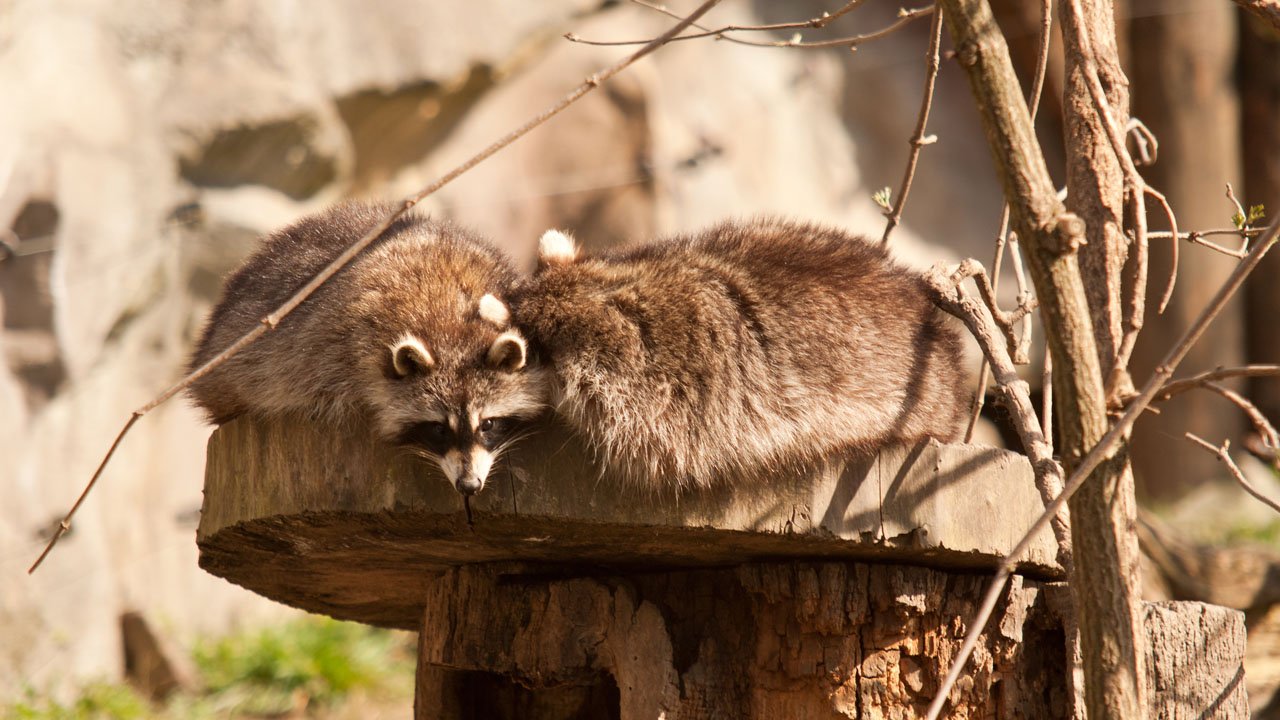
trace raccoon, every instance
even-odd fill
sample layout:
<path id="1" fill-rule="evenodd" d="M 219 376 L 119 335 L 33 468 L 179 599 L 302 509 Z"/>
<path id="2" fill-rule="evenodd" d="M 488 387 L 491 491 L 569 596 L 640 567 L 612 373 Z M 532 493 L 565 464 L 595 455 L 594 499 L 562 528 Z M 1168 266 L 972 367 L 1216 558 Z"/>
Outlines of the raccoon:
<path id="1" fill-rule="evenodd" d="M 607 470 L 641 482 L 675 482 L 680 487 L 709 485 L 722 478 L 758 477 L 799 466 L 835 452 L 870 453 L 889 443 L 955 439 L 968 404 L 959 332 L 931 302 L 922 276 L 896 264 L 882 245 L 826 227 L 774 219 L 726 223 L 698 233 L 594 257 L 579 257 L 572 238 L 552 230 L 541 238 L 537 271 L 511 299 L 515 322 L 551 367 L 551 405 L 598 455 Z"/>
<path id="2" fill-rule="evenodd" d="M 189 393 L 216 424 L 243 414 L 270 416 L 294 414 L 337 424 L 370 423 L 380 437 L 434 460 L 458 491 L 469 496 L 481 490 L 491 467 L 524 423 L 544 409 L 546 381 L 542 369 L 529 366 L 527 342 L 511 324 L 507 301 L 516 277 L 505 256 L 464 229 L 408 213 L 269 332 L 194 384 Z M 189 368 L 194 371 L 251 329 L 392 210 L 390 206 L 347 203 L 302 220 L 265 238 L 259 250 L 229 277 L 201 337 Z"/>

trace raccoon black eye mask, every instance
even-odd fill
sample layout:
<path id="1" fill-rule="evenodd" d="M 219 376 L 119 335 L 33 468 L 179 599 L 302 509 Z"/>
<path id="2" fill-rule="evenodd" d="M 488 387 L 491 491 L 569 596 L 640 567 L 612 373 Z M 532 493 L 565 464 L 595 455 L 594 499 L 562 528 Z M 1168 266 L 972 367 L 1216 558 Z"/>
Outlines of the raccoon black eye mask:
<path id="1" fill-rule="evenodd" d="M 545 405 L 546 381 L 542 369 L 528 365 L 527 342 L 513 326 L 506 299 L 514 289 L 515 275 L 506 257 L 473 234 L 455 226 L 410 214 L 397 221 L 386 233 L 267 334 L 193 385 L 190 395 L 219 424 L 244 413 L 265 416 L 298 415 L 339 424 L 370 423 L 380 436 L 434 460 L 455 488 L 466 495 L 479 492 L 517 424 L 539 414 Z M 389 213 L 390 207 L 351 203 L 306 218 L 263 239 L 261 247 L 228 279 L 201 337 L 190 367 L 199 367 L 242 335 Z M 448 431 L 438 437 L 427 429 L 435 425 Z"/>
<path id="2" fill-rule="evenodd" d="M 540 241 L 538 269 L 511 298 L 516 327 L 547 355 L 553 405 L 611 470 L 637 482 L 704 486 L 722 478 L 769 475 L 834 452 L 873 452 L 887 444 L 956 439 L 969 403 L 958 329 L 933 305 L 920 274 L 896 264 L 882 246 L 831 228 L 766 218 L 748 223 L 726 222 L 691 235 L 673 237 L 623 251 L 582 257 L 569 236 L 550 230 Z"/>

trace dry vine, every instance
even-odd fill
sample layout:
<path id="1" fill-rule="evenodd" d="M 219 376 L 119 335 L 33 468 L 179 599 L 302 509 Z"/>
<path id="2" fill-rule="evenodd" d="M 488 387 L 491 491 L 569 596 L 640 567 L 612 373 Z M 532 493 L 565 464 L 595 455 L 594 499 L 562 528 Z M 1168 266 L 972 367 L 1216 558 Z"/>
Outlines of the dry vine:
<path id="1" fill-rule="evenodd" d="M 597 87 L 635 62 L 673 39 L 721 1 L 706 0 L 698 8 L 667 31 L 622 60 L 592 75 L 563 98 L 424 188 L 401 201 L 398 208 L 353 244 L 274 312 L 261 319 L 259 325 L 209 361 L 134 412 L 122 428 L 90 480 L 72 507 L 60 522 L 44 550 L 28 570 L 31 574 L 37 569 L 59 540 L 70 528 L 70 521 L 96 483 L 125 436 L 141 417 L 178 394 L 277 325 L 319 287 L 377 239 L 401 216 L 421 201 L 480 163 L 553 117 Z"/>

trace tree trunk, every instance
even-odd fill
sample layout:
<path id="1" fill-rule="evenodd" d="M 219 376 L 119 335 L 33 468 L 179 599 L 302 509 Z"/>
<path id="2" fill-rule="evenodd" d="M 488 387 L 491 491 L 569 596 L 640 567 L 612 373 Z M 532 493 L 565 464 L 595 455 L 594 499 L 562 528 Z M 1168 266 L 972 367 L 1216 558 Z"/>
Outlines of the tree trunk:
<path id="1" fill-rule="evenodd" d="M 1226 3 L 1197 0 L 1147 0 L 1135 2 L 1131 31 L 1134 77 L 1134 114 L 1143 120 L 1160 141 L 1158 162 L 1143 172 L 1152 185 L 1166 193 L 1183 231 L 1228 226 L 1233 211 L 1224 194 L 1227 181 L 1239 188 L 1238 103 L 1234 87 L 1235 47 L 1235 9 Z M 1181 438 L 1187 430 L 1218 443 L 1225 437 L 1237 443 L 1243 425 L 1238 410 L 1212 393 L 1192 392 L 1160 405 L 1160 415 L 1147 415 L 1136 425 L 1132 448 L 1139 485 L 1147 496 L 1172 500 L 1208 479 L 1225 475 L 1217 458 Z M 1198 314 L 1238 260 L 1184 242 L 1175 294 L 1164 315 L 1156 315 L 1156 302 L 1149 302 L 1145 328 L 1135 353 L 1134 372 L 1142 380 Z M 1240 300 L 1229 305 L 1180 365 L 1187 373 L 1240 363 L 1244 357 Z M 1171 269 L 1169 244 L 1162 241 L 1153 245 L 1150 272 L 1152 293 L 1159 293 Z M 1165 229 L 1161 214 L 1151 214 L 1153 228 Z"/>
<path id="2" fill-rule="evenodd" d="M 1280 31 L 1269 26 L 1250 13 L 1240 10 L 1240 85 L 1242 102 L 1242 138 L 1245 196 L 1250 204 L 1265 204 L 1268 218 L 1280 213 Z M 1280 358 L 1280 276 L 1280 253 L 1270 252 L 1246 285 L 1247 358 L 1251 362 L 1277 362 Z M 1280 420 L 1280 379 L 1256 378 L 1251 384 L 1250 395 L 1266 417 Z"/>
<path id="3" fill-rule="evenodd" d="M 449 571 L 428 589 L 420 637 L 418 718 L 598 718 L 692 720 L 723 718 L 770 720 L 778 718 L 910 718 L 922 715 L 963 638 L 965 622 L 983 599 L 987 577 L 903 566 L 804 562 L 742 565 L 735 568 L 568 578 L 528 575 L 529 568 L 471 566 Z M 949 718 L 1068 718 L 1071 704 L 1066 694 L 1065 638 L 1040 584 L 1017 577 L 996 611 L 963 683 L 950 693 Z"/>
<path id="4" fill-rule="evenodd" d="M 1081 17 L 1077 17 L 1067 4 L 1060 5 L 1067 71 L 1064 105 L 1068 156 L 1068 208 L 1085 220 L 1087 244 L 1080 249 L 1080 261 L 1103 377 L 1112 377 L 1124 331 L 1124 277 L 1127 264 L 1135 262 L 1124 227 L 1124 175 L 1106 125 L 1086 85 L 1086 41 L 1116 126 L 1123 127 L 1128 117 L 1128 81 L 1121 68 L 1115 40 L 1114 10 L 1109 0 L 1080 0 Z M 1073 520 L 1072 540 L 1077 566 L 1072 578 L 1085 661 L 1086 700 L 1090 718 L 1125 717 L 1146 703 L 1142 697 L 1130 697 L 1130 692 L 1143 690 L 1137 681 L 1115 676 L 1116 664 L 1090 661 L 1090 654 L 1104 654 L 1116 629 L 1142 627 L 1137 539 L 1132 530 L 1136 522 L 1136 503 L 1127 442 L 1121 441 L 1114 454 L 1070 501 Z M 1132 655 L 1136 679 L 1142 677 L 1140 641 L 1135 637 Z M 1121 386 L 1131 385 L 1123 368 L 1119 369 Z M 1129 292 L 1145 292 L 1142 288 L 1129 288 Z"/>
<path id="5" fill-rule="evenodd" d="M 1075 252 L 1084 234 L 1079 218 L 1065 211 L 1045 167 L 1003 39 L 984 0 L 947 0 L 943 4 L 959 62 L 967 72 L 1011 211 L 1014 229 L 1024 244 L 1055 369 L 1053 378 L 1064 463 L 1069 471 L 1104 434 L 1107 424 L 1101 369 L 1085 291 Z M 1142 648 L 1140 607 L 1132 570 L 1136 561 L 1131 528 L 1120 522 L 1125 514 L 1124 458 L 1100 465 L 1071 503 L 1075 565 L 1072 576 L 1081 622 L 1086 687 L 1091 717 L 1133 718 L 1142 716 Z"/>

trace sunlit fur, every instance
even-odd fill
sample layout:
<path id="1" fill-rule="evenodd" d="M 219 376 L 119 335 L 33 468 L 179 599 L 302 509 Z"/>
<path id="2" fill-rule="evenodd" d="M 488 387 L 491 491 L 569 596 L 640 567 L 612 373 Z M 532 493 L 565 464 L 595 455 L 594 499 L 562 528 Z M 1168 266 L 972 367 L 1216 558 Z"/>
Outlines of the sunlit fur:
<path id="1" fill-rule="evenodd" d="M 870 453 L 889 443 L 956 439 L 968 402 L 958 331 L 931 303 L 921 276 L 894 263 L 881 245 L 825 227 L 775 220 L 724 224 L 694 234 L 588 258 L 544 235 L 538 271 L 511 300 L 514 320 L 552 368 L 552 404 L 610 470 L 639 482 L 703 486 L 725 477 L 763 477 L 834 452 Z"/>
<path id="2" fill-rule="evenodd" d="M 241 414 L 274 415 L 295 414 L 333 423 L 367 422 L 386 440 L 397 441 L 407 429 L 424 422 L 445 422 L 453 416 L 532 418 L 544 408 L 546 380 L 540 368 L 526 366 L 524 340 L 493 311 L 505 307 L 516 277 L 504 256 L 469 232 L 444 222 L 409 214 L 396 222 L 386 233 L 269 332 L 194 385 L 190 394 L 218 424 Z M 391 212 L 387 205 L 346 204 L 304 219 L 265 238 L 259 250 L 226 282 L 222 297 L 208 321 L 191 366 L 198 367 L 247 332 L 352 243 Z M 396 362 L 397 347 L 409 353 Z M 420 352 L 428 362 L 413 361 Z M 511 350 L 518 343 L 518 359 Z"/>

